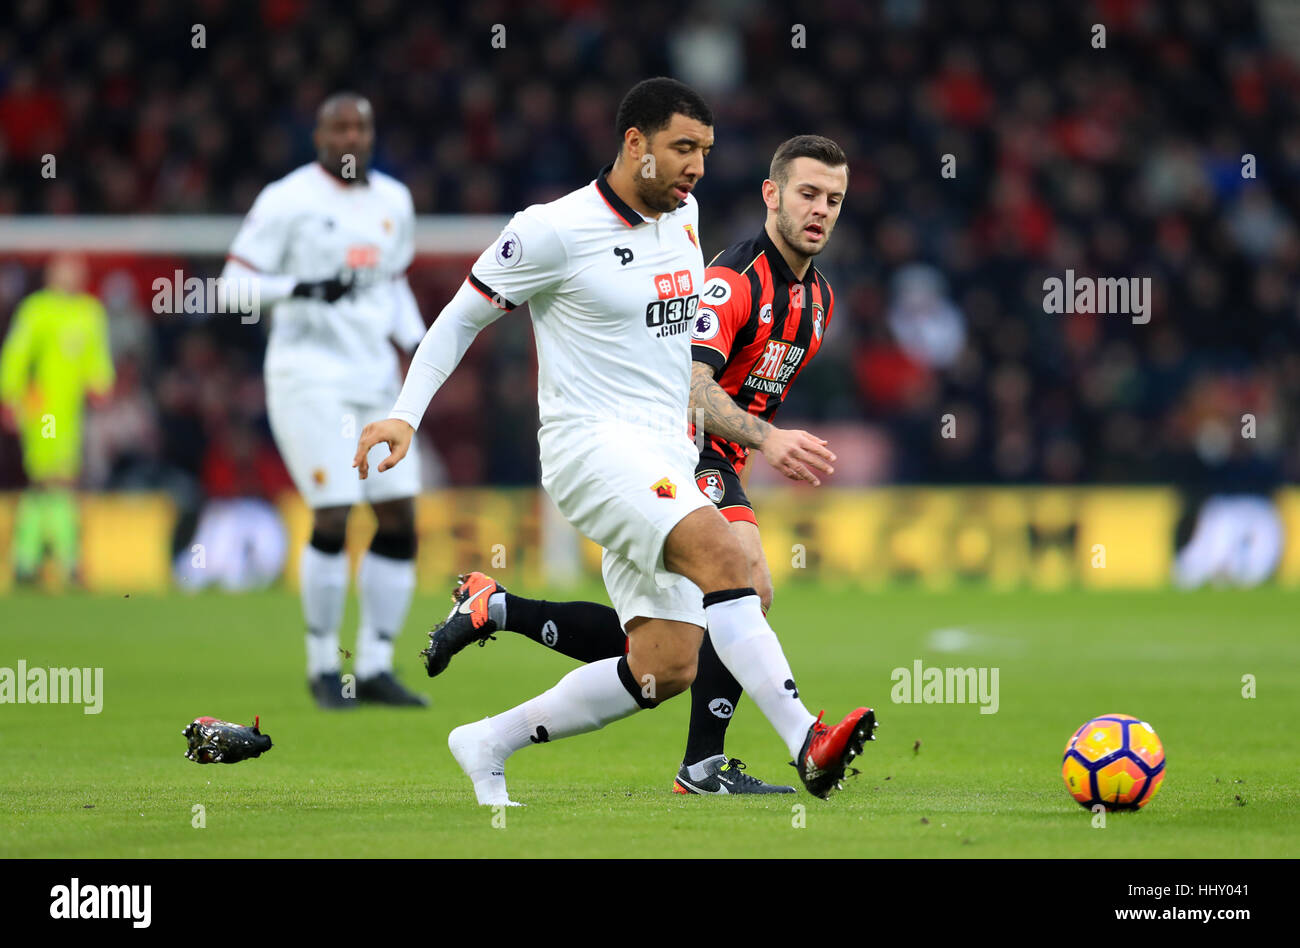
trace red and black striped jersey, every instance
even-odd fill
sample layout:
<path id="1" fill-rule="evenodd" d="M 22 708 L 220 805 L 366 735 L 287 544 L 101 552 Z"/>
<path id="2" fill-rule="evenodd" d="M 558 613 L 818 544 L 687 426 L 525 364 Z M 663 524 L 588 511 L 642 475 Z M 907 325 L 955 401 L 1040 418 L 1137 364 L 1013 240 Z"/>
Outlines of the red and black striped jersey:
<path id="1" fill-rule="evenodd" d="M 816 355 L 833 314 L 834 297 L 829 283 L 815 267 L 810 266 L 803 281 L 799 281 L 764 229 L 754 238 L 734 244 L 717 255 L 705 270 L 705 284 L 693 327 L 692 360 L 712 366 L 715 379 L 743 410 L 770 422 L 801 370 Z M 739 473 L 747 460 L 748 448 L 709 434 L 704 445 L 725 457 Z"/>

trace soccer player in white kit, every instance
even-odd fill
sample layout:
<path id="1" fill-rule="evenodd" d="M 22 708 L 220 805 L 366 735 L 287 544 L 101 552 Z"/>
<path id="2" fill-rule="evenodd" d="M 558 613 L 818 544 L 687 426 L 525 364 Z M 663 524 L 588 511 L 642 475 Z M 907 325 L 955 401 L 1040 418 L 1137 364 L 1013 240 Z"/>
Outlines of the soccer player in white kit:
<path id="1" fill-rule="evenodd" d="M 528 300 L 538 348 L 542 484 L 568 521 L 604 548 L 602 571 L 612 603 L 629 635 L 629 654 L 577 667 L 545 693 L 499 715 L 452 730 L 449 748 L 472 782 L 480 805 L 510 805 L 504 774 L 505 758 L 523 747 L 590 731 L 681 693 L 691 685 L 706 623 L 719 656 L 781 735 L 809 792 L 828 797 L 875 728 L 873 711 L 860 707 L 832 728 L 804 708 L 779 642 L 764 617 L 743 550 L 722 515 L 695 485 L 697 450 L 687 434 L 693 320 L 704 275 L 692 189 L 703 174 L 704 157 L 713 145 L 712 114 L 696 92 L 670 78 L 644 80 L 627 93 L 618 111 L 619 154 L 592 183 L 546 205 L 535 205 L 515 215 L 422 340 L 390 418 L 364 428 L 354 461 L 364 480 L 371 448 L 384 441 L 392 452 L 377 468 L 382 474 L 401 461 L 429 401 L 483 327 Z"/>
<path id="2" fill-rule="evenodd" d="M 426 705 L 427 699 L 405 689 L 392 674 L 393 642 L 404 625 L 415 584 L 414 498 L 420 487 L 418 456 L 408 468 L 389 471 L 362 485 L 350 472 L 357 430 L 386 415 L 399 389 L 400 377 L 394 342 L 409 351 L 419 343 L 425 328 L 405 275 L 414 253 L 414 210 L 409 190 L 395 179 L 369 168 L 375 134 L 370 102 L 356 94 L 339 92 L 320 105 L 314 137 L 318 158 L 262 189 L 231 246 L 223 278 L 251 284 L 259 305 L 273 308 L 264 370 L 269 421 L 277 445 L 303 499 L 313 510 L 312 534 L 300 560 L 300 592 L 305 622 L 309 688 L 319 707 L 330 709 L 353 708 L 358 700 L 397 705 Z M 343 548 L 348 512 L 360 501 L 372 503 L 378 527 L 357 574 L 361 617 L 357 640 L 355 697 L 341 679 L 339 633 L 349 581 L 349 564 Z"/>

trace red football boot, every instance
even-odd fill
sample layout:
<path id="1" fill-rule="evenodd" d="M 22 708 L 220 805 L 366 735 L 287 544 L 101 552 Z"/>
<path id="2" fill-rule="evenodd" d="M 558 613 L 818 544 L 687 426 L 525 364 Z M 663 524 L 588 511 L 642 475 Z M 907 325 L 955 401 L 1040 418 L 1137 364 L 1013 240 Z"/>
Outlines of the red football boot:
<path id="1" fill-rule="evenodd" d="M 844 778 L 848 764 L 861 753 L 866 742 L 873 740 L 876 722 L 873 710 L 864 706 L 851 711 L 837 726 L 829 727 L 821 722 L 825 711 L 819 712 L 818 719 L 810 727 L 796 764 L 797 771 L 807 790 L 815 796 L 824 799 L 828 798 L 833 790 L 841 787 L 840 781 Z"/>

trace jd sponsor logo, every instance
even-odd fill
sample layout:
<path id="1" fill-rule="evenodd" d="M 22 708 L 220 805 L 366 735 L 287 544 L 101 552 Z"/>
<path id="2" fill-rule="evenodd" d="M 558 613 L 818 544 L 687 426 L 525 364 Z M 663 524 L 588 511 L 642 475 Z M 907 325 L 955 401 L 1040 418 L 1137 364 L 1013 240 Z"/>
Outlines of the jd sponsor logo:
<path id="1" fill-rule="evenodd" d="M 103 697 L 103 668 L 56 668 L 28 667 L 25 660 L 19 660 L 16 668 L 0 667 L 0 704 L 84 704 L 83 714 L 97 714 L 102 711 Z"/>
<path id="2" fill-rule="evenodd" d="M 558 641 L 558 628 L 553 620 L 547 620 L 543 626 L 542 631 L 542 640 L 545 645 L 549 647 L 554 648 Z"/>
<path id="3" fill-rule="evenodd" d="M 73 877 L 69 885 L 57 885 L 51 888 L 50 916 L 55 919 L 131 919 L 134 928 L 149 928 L 151 921 L 151 885 L 82 885 L 77 877 Z"/>
<path id="4" fill-rule="evenodd" d="M 934 667 L 924 668 L 921 659 L 913 661 L 912 668 L 900 667 L 893 669 L 890 679 L 895 683 L 891 691 L 891 700 L 895 703 L 942 703 L 946 704 L 979 703 L 981 714 L 995 714 L 999 706 L 999 668 L 982 667 L 978 668 Z"/>
<path id="5" fill-rule="evenodd" d="M 716 698 L 708 706 L 711 713 L 715 716 L 721 719 L 729 719 L 734 712 L 734 708 L 730 701 L 724 698 Z"/>

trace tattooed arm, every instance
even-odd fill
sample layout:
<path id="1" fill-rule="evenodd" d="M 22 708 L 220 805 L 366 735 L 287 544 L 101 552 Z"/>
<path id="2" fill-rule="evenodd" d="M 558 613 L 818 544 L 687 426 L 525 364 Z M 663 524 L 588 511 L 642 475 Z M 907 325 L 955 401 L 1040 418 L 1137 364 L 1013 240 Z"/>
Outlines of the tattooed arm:
<path id="1" fill-rule="evenodd" d="M 825 447 L 826 442 L 804 431 L 780 429 L 740 408 L 731 397 L 714 379 L 712 366 L 702 362 L 693 362 L 690 398 L 690 417 L 698 429 L 749 448 L 758 448 L 771 465 L 792 480 L 807 480 L 815 486 L 821 485 L 812 468 L 829 474 L 834 472 L 829 464 L 836 456 Z"/>
<path id="2" fill-rule="evenodd" d="M 698 428 L 746 447 L 760 447 L 773 426 L 767 422 L 741 409 L 727 392 L 713 379 L 714 368 L 702 362 L 693 362 L 690 398 L 690 418 Z"/>

